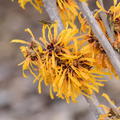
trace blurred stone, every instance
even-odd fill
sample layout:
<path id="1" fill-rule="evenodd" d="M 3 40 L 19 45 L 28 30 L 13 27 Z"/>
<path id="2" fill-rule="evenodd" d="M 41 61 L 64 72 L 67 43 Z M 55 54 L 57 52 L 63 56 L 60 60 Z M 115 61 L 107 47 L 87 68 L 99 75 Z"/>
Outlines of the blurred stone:
<path id="1" fill-rule="evenodd" d="M 10 78 L 12 79 L 13 75 L 14 77 L 15 70 L 17 66 L 14 65 L 18 65 L 14 63 L 16 62 L 10 61 L 7 62 L 4 62 L 0 63 L 0 82 L 6 81 L 10 82 L 11 81 Z M 1 84 L 0 83 L 0 85 L 1 85 Z"/>
<path id="2" fill-rule="evenodd" d="M 0 41 L 1 48 L 0 46 L 0 51 L 2 54 L 0 56 L 0 61 L 8 60 L 9 62 L 9 59 L 13 57 L 15 53 L 15 52 L 14 48 L 10 45 L 10 43 L 9 41 L 7 45 L 6 41 L 2 41 L 1 43 Z M 8 50 L 9 50 L 9 51 L 8 52 Z"/>
<path id="3" fill-rule="evenodd" d="M 9 116 L 3 115 L 5 116 L 1 115 L 3 116 L 0 116 L 0 120 L 18 120 L 16 119 L 15 119 Z"/>

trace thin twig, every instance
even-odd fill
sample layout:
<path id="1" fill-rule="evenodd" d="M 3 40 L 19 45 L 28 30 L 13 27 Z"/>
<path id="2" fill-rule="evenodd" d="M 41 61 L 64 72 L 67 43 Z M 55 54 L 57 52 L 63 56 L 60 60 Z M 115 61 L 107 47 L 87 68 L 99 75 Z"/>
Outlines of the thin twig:
<path id="1" fill-rule="evenodd" d="M 88 9 L 88 5 L 84 2 L 79 2 L 80 6 L 81 6 L 81 10 L 86 17 L 86 18 L 91 26 L 94 33 L 103 47 L 106 52 L 106 53 L 108 56 L 111 62 L 119 76 L 120 76 L 120 61 L 117 55 L 116 54 L 116 53 L 111 45 L 104 34 L 103 33 L 94 17 L 93 16 L 89 8 Z"/>
<path id="2" fill-rule="evenodd" d="M 92 104 L 93 104 L 92 101 L 89 101 L 91 100 L 83 96 L 78 97 L 81 99 L 78 101 L 85 101 L 88 106 L 89 106 L 90 110 L 89 113 L 90 111 L 90 116 L 91 118 L 89 119 L 96 120 L 97 120 L 99 113 L 97 110 L 97 114 L 96 116 L 92 110 L 91 112 Z M 94 105 L 93 107 L 95 107 L 97 109 L 96 107 L 98 106 Z"/>
<path id="3" fill-rule="evenodd" d="M 100 107 L 99 106 L 100 104 L 95 94 L 91 95 L 92 98 L 88 99 L 86 96 L 86 99 L 91 106 L 91 109 L 92 107 L 94 112 L 95 110 L 95 114 L 96 118 L 100 117 L 98 116 L 105 113 L 103 109 Z"/>
<path id="4" fill-rule="evenodd" d="M 92 102 L 96 107 L 97 112 L 100 114 L 104 114 L 104 112 L 102 108 L 98 107 L 100 104 L 95 94 L 93 94 L 92 97 L 92 99 L 90 99 Z"/>
<path id="5" fill-rule="evenodd" d="M 110 39 L 110 42 L 113 43 L 114 41 L 114 37 L 113 33 L 110 28 L 109 23 L 107 19 L 107 14 L 104 12 L 100 12 L 100 17 L 102 18 L 102 22 L 103 21 L 108 35 Z M 104 5 L 102 0 L 98 0 L 102 7 L 104 8 Z"/>
<path id="6" fill-rule="evenodd" d="M 57 8 L 56 4 L 56 0 L 43 0 L 44 6 L 46 10 L 49 15 L 50 19 L 53 21 L 57 21 L 58 23 L 59 32 L 64 28 L 61 20 L 60 19 Z"/>
<path id="7" fill-rule="evenodd" d="M 110 28 L 109 23 L 107 19 L 107 14 L 105 12 L 101 12 L 100 15 L 102 19 L 102 21 L 103 21 L 107 31 L 108 36 L 111 38 L 111 42 L 114 42 L 114 37 L 113 33 Z M 116 108 L 118 107 L 116 105 L 112 104 L 110 104 L 111 108 L 117 109 Z M 103 0 L 98 0 L 102 7 L 104 8 Z"/>

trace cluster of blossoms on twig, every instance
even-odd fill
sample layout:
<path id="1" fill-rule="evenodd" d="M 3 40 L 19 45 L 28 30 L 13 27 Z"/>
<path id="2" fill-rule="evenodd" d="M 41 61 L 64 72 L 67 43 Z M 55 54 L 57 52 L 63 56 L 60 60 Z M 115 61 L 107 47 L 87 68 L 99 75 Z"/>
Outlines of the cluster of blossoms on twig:
<path id="1" fill-rule="evenodd" d="M 120 107 L 116 107 L 116 105 L 114 103 L 107 94 L 104 93 L 102 96 L 105 97 L 105 98 L 108 102 L 110 105 L 110 107 L 104 105 L 102 104 L 98 106 L 102 108 L 103 108 L 103 109 L 105 112 L 105 114 L 100 115 L 98 120 L 120 120 Z"/>
<path id="2" fill-rule="evenodd" d="M 22 40 L 12 40 L 12 42 L 23 43 L 21 44 L 25 44 L 28 46 L 21 46 L 20 48 L 25 58 L 25 60 L 20 64 L 23 65 L 23 73 L 24 77 L 27 77 L 25 73 L 24 74 L 25 70 L 29 70 L 30 72 L 35 78 L 34 82 L 38 81 L 38 90 L 40 94 L 41 92 L 41 81 L 42 83 L 43 79 L 45 84 L 50 86 L 50 94 L 52 99 L 53 97 L 52 91 L 56 92 L 56 96 L 60 97 L 60 98 L 64 99 L 64 98 L 69 102 L 70 97 L 74 103 L 75 101 L 76 103 L 76 99 L 79 95 L 83 95 L 87 96 L 92 95 L 94 91 L 98 93 L 99 91 L 99 86 L 103 86 L 102 82 L 105 80 L 99 80 L 95 78 L 102 78 L 101 74 L 105 74 L 104 72 L 100 72 L 99 70 L 94 67 L 94 64 L 95 60 L 91 54 L 91 50 L 90 52 L 91 46 L 89 45 L 90 44 L 82 46 L 85 42 L 84 40 L 80 40 L 81 36 L 77 36 L 78 32 L 78 29 L 72 25 L 73 26 L 68 25 L 65 30 L 64 29 L 61 33 L 57 34 L 57 23 L 55 23 L 50 26 L 46 25 L 43 25 L 42 32 L 42 37 L 39 38 L 39 40 L 36 40 L 33 34 L 30 30 L 31 29 L 26 29 L 31 35 L 32 36 L 32 40 L 31 42 L 27 42 Z M 36 76 L 35 71 L 39 72 Z M 46 37 L 46 32 L 48 32 L 47 36 Z M 51 31 L 53 30 L 54 32 Z"/>
<path id="3" fill-rule="evenodd" d="M 41 93 L 41 84 L 44 80 L 45 85 L 50 87 L 50 95 L 53 100 L 54 94 L 62 99 L 66 99 L 68 103 L 72 100 L 75 103 L 78 96 L 83 95 L 89 97 L 95 92 L 99 93 L 99 87 L 104 86 L 105 79 L 104 81 L 103 76 L 106 75 L 115 75 L 118 79 L 118 74 L 117 74 L 106 53 L 106 52 L 100 43 L 98 39 L 94 33 L 91 26 L 88 24 L 87 20 L 81 12 L 79 6 L 75 0 L 56 0 L 56 4 L 59 15 L 65 28 L 58 33 L 58 25 L 57 21 L 50 22 L 42 21 L 43 25 L 42 31 L 42 35 L 37 40 L 34 35 L 30 29 L 24 30 L 31 35 L 31 41 L 28 42 L 23 40 L 16 39 L 11 41 L 14 43 L 21 43 L 22 45 L 20 48 L 25 60 L 19 65 L 22 65 L 23 77 L 27 77 L 25 72 L 28 71 L 34 76 L 34 83 L 38 81 L 38 92 Z M 96 3 L 99 9 L 95 12 L 93 14 L 99 26 L 104 34 L 111 44 L 114 49 L 118 52 L 120 52 L 120 3 L 117 2 L 117 0 L 113 0 L 113 5 L 108 10 L 108 11 L 103 8 L 98 1 Z M 18 0 L 18 2 L 24 10 L 26 4 L 29 3 L 37 10 L 42 14 L 42 8 L 44 4 L 42 0 Z M 106 120 L 106 118 L 112 120 L 120 120 L 120 114 L 118 114 L 114 110 L 101 105 L 105 110 L 106 114 L 100 116 L 99 120 Z M 106 13 L 108 18 L 109 25 L 113 35 L 114 35 L 115 40 L 113 43 L 107 32 L 106 28 L 102 19 L 99 13 L 102 11 Z M 104 94 L 105 98 L 110 102 L 110 100 L 108 96 Z M 85 0 L 78 0 L 82 2 L 88 2 Z M 76 25 L 76 19 L 78 23 Z M 80 28 L 77 27 L 80 26 Z"/>
<path id="4" fill-rule="evenodd" d="M 118 3 L 118 5 L 116 0 L 114 0 L 114 5 L 110 7 L 108 11 L 107 11 L 102 7 L 98 1 L 96 2 L 98 7 L 100 8 L 99 10 L 94 13 L 94 16 L 100 27 L 104 34 L 108 39 L 109 41 L 115 49 L 119 52 L 120 46 L 120 26 L 119 28 L 120 24 L 120 3 Z M 94 34 L 91 28 L 87 22 L 87 20 L 80 15 L 82 14 L 79 14 L 78 18 L 80 22 L 81 26 L 80 31 L 86 34 L 84 35 L 83 36 L 84 41 L 86 39 L 92 47 L 91 51 L 94 53 L 94 57 L 96 61 L 95 64 L 96 67 L 97 65 L 97 68 L 102 70 L 106 69 L 110 72 L 113 73 L 117 78 L 118 76 L 108 57 L 105 51 Z M 115 40 L 112 44 L 111 40 L 108 35 L 103 21 L 102 20 L 99 14 L 97 14 L 101 11 L 103 11 L 107 13 L 109 22 L 110 23 L 110 27 L 113 32 L 115 39 Z"/>
<path id="5" fill-rule="evenodd" d="M 114 2 L 113 6 L 110 7 L 108 11 L 106 11 L 97 1 L 97 6 L 98 6 L 100 10 L 98 11 L 102 11 L 106 13 L 108 17 L 108 22 L 109 20 L 110 27 L 114 35 L 115 39 L 114 43 L 113 43 L 110 41 L 113 45 L 114 48 L 119 52 L 120 52 L 120 3 L 117 3 L 117 0 L 112 1 Z"/>
<path id="6" fill-rule="evenodd" d="M 56 0 L 56 2 L 58 9 L 61 19 L 62 20 L 64 25 L 66 25 L 66 23 L 70 21 L 73 22 L 74 22 L 76 18 L 78 15 L 79 6 L 77 4 L 74 0 Z"/>

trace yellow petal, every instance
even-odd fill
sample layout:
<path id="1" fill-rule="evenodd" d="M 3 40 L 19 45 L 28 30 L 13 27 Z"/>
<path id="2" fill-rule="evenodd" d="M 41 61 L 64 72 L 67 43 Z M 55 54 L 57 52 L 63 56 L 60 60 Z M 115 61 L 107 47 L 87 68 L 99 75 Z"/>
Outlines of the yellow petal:
<path id="1" fill-rule="evenodd" d="M 52 87 L 50 85 L 50 95 L 51 99 L 54 99 L 54 96 L 52 91 Z"/>
<path id="2" fill-rule="evenodd" d="M 68 74 L 69 77 L 73 83 L 75 83 L 79 88 L 81 86 L 80 82 L 78 81 L 80 80 L 78 80 L 70 74 Z"/>
<path id="3" fill-rule="evenodd" d="M 82 2 L 86 2 L 88 0 L 79 0 Z"/>
<path id="4" fill-rule="evenodd" d="M 16 39 L 11 41 L 13 43 L 18 43 L 30 45 L 30 43 L 23 40 Z"/>
<path id="5" fill-rule="evenodd" d="M 81 61 L 85 60 L 89 62 L 95 62 L 95 59 L 91 58 L 82 58 L 80 59 Z"/>
<path id="6" fill-rule="evenodd" d="M 65 77 L 66 71 L 65 69 L 59 81 L 59 84 L 58 85 L 60 89 L 61 87 Z"/>
<path id="7" fill-rule="evenodd" d="M 40 95 L 41 91 L 41 86 L 42 78 L 40 78 L 40 80 L 38 82 L 38 92 Z"/>
<path id="8" fill-rule="evenodd" d="M 25 32 L 28 32 L 31 36 L 33 39 L 34 41 L 35 39 L 35 38 L 32 32 L 28 27 L 26 30 L 25 28 Z"/>
<path id="9" fill-rule="evenodd" d="M 113 0 L 114 4 L 115 7 L 117 4 L 117 0 Z"/>
<path id="10" fill-rule="evenodd" d="M 60 59 L 76 59 L 80 56 L 71 55 L 65 54 L 61 54 L 63 57 Z"/>
<path id="11" fill-rule="evenodd" d="M 54 52 L 52 52 L 52 64 L 53 68 L 56 68 L 56 64 Z"/>
<path id="12" fill-rule="evenodd" d="M 114 103 L 106 93 L 103 93 L 102 96 L 105 97 L 110 104 L 115 105 Z"/>

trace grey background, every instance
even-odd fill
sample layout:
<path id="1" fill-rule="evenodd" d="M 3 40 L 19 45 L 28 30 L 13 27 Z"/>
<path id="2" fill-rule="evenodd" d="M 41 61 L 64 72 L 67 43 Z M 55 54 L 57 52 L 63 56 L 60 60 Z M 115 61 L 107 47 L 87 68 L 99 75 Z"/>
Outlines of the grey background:
<path id="1" fill-rule="evenodd" d="M 31 28 L 37 39 L 40 35 L 41 29 L 41 25 L 38 21 L 44 18 L 49 20 L 49 18 L 47 14 L 44 9 L 43 14 L 39 14 L 34 8 L 29 5 L 28 4 L 26 10 L 22 10 L 17 3 L 17 2 L 12 3 L 11 0 L 0 0 L 0 120 L 88 120 L 92 120 L 89 114 L 92 108 L 89 108 L 87 104 L 80 98 L 79 99 L 80 103 L 72 103 L 68 104 L 64 101 L 61 100 L 57 98 L 53 100 L 50 99 L 49 95 L 49 91 L 43 84 L 43 87 L 42 94 L 39 95 L 37 91 L 36 84 L 34 86 L 32 83 L 33 77 L 31 76 L 30 75 L 28 79 L 24 79 L 21 72 L 21 68 L 16 65 L 21 62 L 23 59 L 22 55 L 18 49 L 19 45 L 17 44 L 12 44 L 9 42 L 13 39 L 19 39 L 30 40 L 30 36 L 26 33 L 24 31 L 25 28 Z M 120 80 L 110 79 L 108 83 L 106 83 L 106 86 L 101 89 L 101 93 L 104 92 L 108 93 L 118 106 L 120 105 Z M 91 8 L 94 9 L 95 7 L 95 0 L 91 0 L 90 3 Z M 111 0 L 104 0 L 106 4 L 106 8 L 107 7 L 111 4 Z M 102 98 L 98 99 L 103 103 L 105 102 Z"/>

